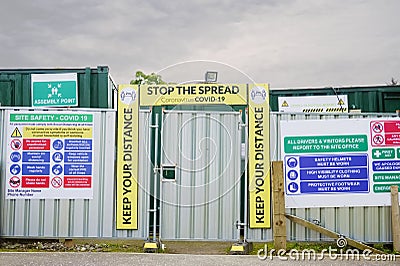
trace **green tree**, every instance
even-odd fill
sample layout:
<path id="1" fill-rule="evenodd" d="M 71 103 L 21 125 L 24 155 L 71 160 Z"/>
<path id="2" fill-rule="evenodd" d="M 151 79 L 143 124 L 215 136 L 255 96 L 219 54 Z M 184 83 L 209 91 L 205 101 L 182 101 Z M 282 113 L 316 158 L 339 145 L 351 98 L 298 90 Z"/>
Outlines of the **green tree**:
<path id="1" fill-rule="evenodd" d="M 131 80 L 130 84 L 144 85 L 142 84 L 150 85 L 165 84 L 167 83 L 163 81 L 161 75 L 155 74 L 157 73 L 152 73 L 148 75 L 147 75 L 143 72 L 139 70 L 139 71 L 136 72 L 134 80 Z"/>

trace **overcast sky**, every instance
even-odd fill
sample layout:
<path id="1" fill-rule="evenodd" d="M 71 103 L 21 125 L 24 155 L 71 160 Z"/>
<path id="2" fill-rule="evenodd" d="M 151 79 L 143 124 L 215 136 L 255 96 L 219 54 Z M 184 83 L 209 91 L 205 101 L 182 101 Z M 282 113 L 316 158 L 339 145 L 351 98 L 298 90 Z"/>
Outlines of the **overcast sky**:
<path id="1" fill-rule="evenodd" d="M 106 65 L 110 67 L 110 72 L 116 83 L 129 83 L 138 69 L 147 73 L 158 72 L 166 81 L 177 82 L 204 79 L 205 70 L 215 70 L 219 72 L 218 81 L 223 82 L 247 82 L 270 83 L 272 88 L 386 84 L 393 78 L 400 80 L 400 1 L 396 0 L 296 0 L 250 0 L 246 1 L 208 0 L 151 0 L 143 1 L 116 0 L 112 1 L 92 0 L 31 0 L 3 0 L 0 11 L 0 68 L 64 68 Z"/>

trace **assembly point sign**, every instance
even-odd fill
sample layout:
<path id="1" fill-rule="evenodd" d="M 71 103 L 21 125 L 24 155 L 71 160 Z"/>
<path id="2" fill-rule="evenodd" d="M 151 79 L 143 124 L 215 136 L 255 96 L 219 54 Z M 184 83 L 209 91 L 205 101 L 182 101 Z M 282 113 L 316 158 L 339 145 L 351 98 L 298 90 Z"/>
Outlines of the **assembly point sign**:
<path id="1" fill-rule="evenodd" d="M 78 106 L 78 94 L 77 77 L 77 73 L 66 73 L 62 74 L 31 74 L 31 84 L 32 106 L 35 107 L 55 107 Z"/>
<path id="2" fill-rule="evenodd" d="M 290 208 L 317 207 L 366 206 L 381 206 L 390 205 L 390 186 L 395 185 L 400 186 L 400 120 L 388 119 L 360 119 L 342 120 L 327 120 L 281 121 L 283 155 L 285 168 L 286 207 Z"/>
<path id="3" fill-rule="evenodd" d="M 93 141 L 93 114 L 82 112 L 42 112 L 38 111 L 26 112 L 9 111 L 7 115 L 7 155 L 5 195 L 7 199 L 33 199 L 82 198 L 89 199 L 93 198 L 93 156 L 94 152 Z"/>

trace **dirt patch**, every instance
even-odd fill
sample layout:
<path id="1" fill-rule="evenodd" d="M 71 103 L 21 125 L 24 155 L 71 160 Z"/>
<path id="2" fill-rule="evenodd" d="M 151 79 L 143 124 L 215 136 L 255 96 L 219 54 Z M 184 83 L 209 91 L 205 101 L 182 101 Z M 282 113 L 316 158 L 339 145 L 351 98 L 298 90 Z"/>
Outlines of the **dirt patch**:
<path id="1" fill-rule="evenodd" d="M 232 244 L 231 242 L 227 242 L 199 241 L 164 241 L 163 244 L 165 244 L 166 250 L 165 248 L 165 253 L 176 254 L 198 254 L 219 255 L 223 255 L 228 254 Z"/>
<path id="2" fill-rule="evenodd" d="M 144 240 L 121 239 L 116 240 L 114 239 L 38 239 L 0 239 L 0 250 L 5 252 L 10 251 L 35 252 L 35 251 L 42 252 L 125 252 L 142 253 L 143 251 Z M 198 254 L 221 255 L 228 254 L 232 244 L 232 242 L 200 241 L 162 241 L 166 249 L 160 252 L 174 254 Z"/>

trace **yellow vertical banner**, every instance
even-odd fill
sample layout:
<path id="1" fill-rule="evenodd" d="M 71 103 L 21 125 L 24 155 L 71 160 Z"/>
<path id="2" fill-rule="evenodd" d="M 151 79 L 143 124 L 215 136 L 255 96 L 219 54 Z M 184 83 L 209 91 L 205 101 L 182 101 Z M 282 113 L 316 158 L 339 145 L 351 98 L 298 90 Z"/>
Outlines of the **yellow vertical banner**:
<path id="1" fill-rule="evenodd" d="M 249 214 L 250 228 L 271 228 L 271 187 L 270 176 L 269 123 L 269 88 L 268 84 L 249 84 L 248 93 L 249 101 L 248 99 L 249 107 L 248 115 L 249 117 L 249 159 L 248 164 L 249 186 Z"/>
<path id="2" fill-rule="evenodd" d="M 117 199 L 116 218 L 116 229 L 138 229 L 138 138 L 138 127 L 139 121 L 138 117 L 139 111 L 139 91 L 137 85 L 119 85 L 118 90 L 118 111 L 117 162 L 116 201 Z"/>

